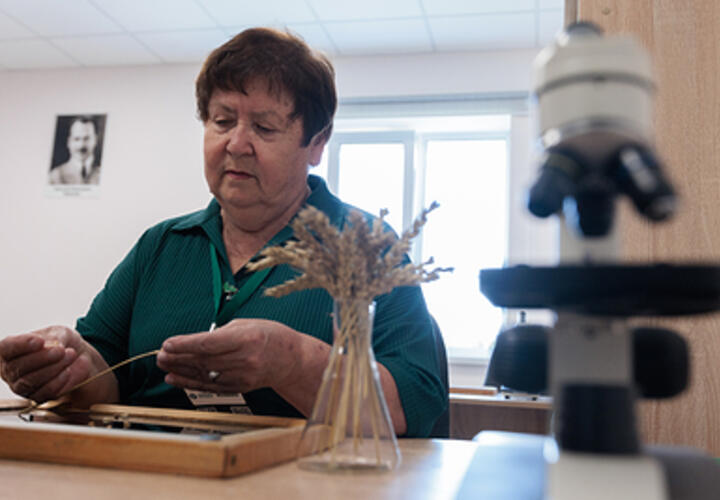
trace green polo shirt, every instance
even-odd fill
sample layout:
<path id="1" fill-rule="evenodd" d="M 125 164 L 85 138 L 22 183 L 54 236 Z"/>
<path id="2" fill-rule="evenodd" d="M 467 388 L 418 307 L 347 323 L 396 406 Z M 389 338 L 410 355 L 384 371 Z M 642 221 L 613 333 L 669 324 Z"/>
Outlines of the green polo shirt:
<path id="1" fill-rule="evenodd" d="M 218 248 L 222 279 L 241 287 L 250 274 L 239 273 L 237 281 L 231 270 L 222 237 L 222 223 L 219 204 L 213 199 L 206 209 L 163 222 L 147 230 L 109 277 L 103 289 L 95 298 L 86 316 L 78 320 L 77 329 L 101 354 L 110 366 L 129 357 L 159 348 L 165 339 L 175 335 L 207 331 L 215 316 L 209 240 Z M 440 379 L 429 314 L 419 287 L 398 287 L 390 293 L 377 297 L 373 341 L 376 359 L 390 371 L 396 383 L 407 421 L 407 436 L 424 436 L 429 433 L 435 420 L 447 407 L 447 397 Z M 262 291 L 297 276 L 297 272 L 285 265 L 274 267 L 267 277 L 235 314 L 235 318 L 260 318 L 273 320 L 332 344 L 332 298 L 322 289 L 304 290 L 279 298 L 266 297 Z M 127 404 L 163 407 L 193 408 L 183 390 L 164 384 L 165 373 L 156 367 L 154 357 L 134 362 L 116 371 L 122 401 Z M 309 175 L 308 183 L 312 191 L 306 202 L 323 211 L 336 226 L 341 227 L 350 208 L 331 194 L 321 178 Z M 245 398 L 254 414 L 302 417 L 298 411 L 268 387 L 245 393 Z M 284 228 L 267 245 L 279 243 L 293 232 Z"/>

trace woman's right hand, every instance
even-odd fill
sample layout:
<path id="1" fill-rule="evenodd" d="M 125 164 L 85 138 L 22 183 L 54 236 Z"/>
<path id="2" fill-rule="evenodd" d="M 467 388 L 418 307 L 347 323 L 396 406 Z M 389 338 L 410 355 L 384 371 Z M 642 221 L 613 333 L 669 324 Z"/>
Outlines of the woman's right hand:
<path id="1" fill-rule="evenodd" d="M 37 402 L 41 402 L 59 397 L 78 384 L 108 366 L 98 352 L 75 331 L 63 326 L 53 326 L 29 333 L 7 337 L 0 341 L 0 376 L 16 394 Z M 77 391 L 72 397 L 77 406 L 86 406 L 95 402 L 117 400 L 117 381 L 111 373 Z"/>

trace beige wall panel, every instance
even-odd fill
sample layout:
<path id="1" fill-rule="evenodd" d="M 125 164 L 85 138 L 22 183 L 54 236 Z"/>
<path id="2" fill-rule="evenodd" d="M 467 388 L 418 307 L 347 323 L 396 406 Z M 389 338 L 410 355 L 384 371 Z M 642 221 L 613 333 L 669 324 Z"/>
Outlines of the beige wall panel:
<path id="1" fill-rule="evenodd" d="M 680 211 L 671 222 L 657 225 L 638 220 L 625 205 L 620 218 L 623 235 L 625 257 L 641 261 L 720 261 L 720 69 L 720 2 L 712 0 L 569 0 L 579 19 L 595 21 L 609 33 L 632 33 L 652 53 L 658 87 L 655 123 L 656 145 L 668 168 L 668 172 L 680 195 Z M 688 445 L 703 448 L 720 458 L 720 314 L 662 322 L 683 334 L 690 344 L 692 353 L 692 380 L 690 389 L 681 396 L 668 401 L 643 403 L 640 412 L 641 428 L 646 441 Z"/>

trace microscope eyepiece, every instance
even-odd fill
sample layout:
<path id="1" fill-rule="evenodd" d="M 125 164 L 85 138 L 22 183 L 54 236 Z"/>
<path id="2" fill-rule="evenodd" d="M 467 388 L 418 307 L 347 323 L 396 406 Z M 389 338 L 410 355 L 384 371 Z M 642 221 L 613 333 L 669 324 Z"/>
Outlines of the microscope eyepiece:
<path id="1" fill-rule="evenodd" d="M 674 190 L 664 176 L 660 165 L 655 154 L 647 148 L 640 146 L 626 146 L 619 151 L 617 162 L 616 181 L 621 192 L 625 193 L 632 201 L 639 212 L 651 220 L 658 221 L 664 220 L 674 213 L 676 206 L 676 200 Z"/>
<path id="2" fill-rule="evenodd" d="M 530 190 L 528 198 L 528 210 L 537 217 L 546 218 L 560 211 L 563 207 L 564 199 L 574 193 L 577 179 L 582 173 L 582 166 L 571 157 L 559 151 L 548 150 L 544 155 L 541 161 L 540 175 Z"/>
<path id="3" fill-rule="evenodd" d="M 568 224 L 579 234 L 585 237 L 601 237 L 607 235 L 612 228 L 615 210 L 615 192 L 608 186 L 595 186 L 582 189 L 572 198 L 567 198 L 564 207 L 564 214 Z"/>

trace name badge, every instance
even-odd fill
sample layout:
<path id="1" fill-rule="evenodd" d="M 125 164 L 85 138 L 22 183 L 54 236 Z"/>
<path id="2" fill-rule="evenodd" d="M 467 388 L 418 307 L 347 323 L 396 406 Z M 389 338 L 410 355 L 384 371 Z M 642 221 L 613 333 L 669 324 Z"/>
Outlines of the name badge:
<path id="1" fill-rule="evenodd" d="M 184 389 L 192 404 L 199 409 L 204 409 L 209 407 L 224 406 L 230 406 L 231 413 L 239 413 L 250 414 L 252 413 L 244 397 L 241 393 L 214 393 Z"/>

